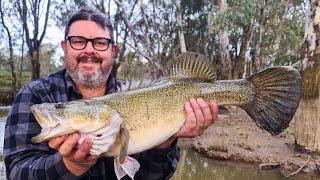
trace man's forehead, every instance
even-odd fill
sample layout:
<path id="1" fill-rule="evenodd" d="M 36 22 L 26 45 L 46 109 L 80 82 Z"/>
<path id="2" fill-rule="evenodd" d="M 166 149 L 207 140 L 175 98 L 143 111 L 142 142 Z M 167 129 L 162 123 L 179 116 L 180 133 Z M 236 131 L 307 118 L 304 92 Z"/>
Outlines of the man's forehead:
<path id="1" fill-rule="evenodd" d="M 110 37 L 110 32 L 108 28 L 107 27 L 103 27 L 95 22 L 94 21 L 86 20 L 78 20 L 80 21 L 76 21 L 71 24 L 70 27 L 68 35 L 84 35 L 88 34 L 97 35 L 104 35 L 103 37 L 108 36 L 106 37 Z"/>

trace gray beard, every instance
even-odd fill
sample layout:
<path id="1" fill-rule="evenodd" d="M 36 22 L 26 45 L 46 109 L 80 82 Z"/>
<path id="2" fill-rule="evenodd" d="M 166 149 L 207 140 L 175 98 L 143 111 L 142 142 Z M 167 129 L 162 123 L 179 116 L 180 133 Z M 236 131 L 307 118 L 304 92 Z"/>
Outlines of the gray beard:
<path id="1" fill-rule="evenodd" d="M 77 70 L 72 72 L 69 70 L 68 71 L 71 77 L 75 83 L 80 84 L 85 87 L 88 88 L 95 88 L 106 84 L 107 79 L 109 75 L 109 73 L 104 71 L 100 68 L 94 75 L 85 75 L 81 73 Z"/>

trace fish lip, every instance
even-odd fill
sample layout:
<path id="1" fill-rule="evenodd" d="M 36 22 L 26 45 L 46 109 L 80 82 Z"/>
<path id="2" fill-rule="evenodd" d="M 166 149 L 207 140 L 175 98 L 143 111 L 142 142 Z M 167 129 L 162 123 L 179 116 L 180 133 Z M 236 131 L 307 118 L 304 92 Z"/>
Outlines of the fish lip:
<path id="1" fill-rule="evenodd" d="M 38 121 L 38 119 L 39 117 L 40 119 L 39 114 L 42 114 L 38 111 L 38 107 L 37 109 L 38 105 L 33 105 L 33 107 L 32 105 L 30 109 L 33 114 Z"/>
<path id="2" fill-rule="evenodd" d="M 43 115 L 48 113 L 45 113 L 46 109 L 41 108 L 41 104 L 36 104 L 32 106 L 31 107 L 30 109 L 34 116 L 36 120 L 42 128 L 45 127 L 45 122 L 44 120 L 49 117 L 46 117 Z"/>

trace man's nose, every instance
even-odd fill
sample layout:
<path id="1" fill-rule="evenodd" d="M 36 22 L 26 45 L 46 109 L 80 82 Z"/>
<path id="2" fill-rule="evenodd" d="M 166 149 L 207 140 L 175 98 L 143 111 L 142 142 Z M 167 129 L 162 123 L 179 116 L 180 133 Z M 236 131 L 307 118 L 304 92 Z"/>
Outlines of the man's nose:
<path id="1" fill-rule="evenodd" d="M 93 44 L 90 40 L 88 43 L 87 41 L 87 44 L 84 50 L 86 53 L 91 53 L 95 51 L 94 46 L 93 48 Z"/>

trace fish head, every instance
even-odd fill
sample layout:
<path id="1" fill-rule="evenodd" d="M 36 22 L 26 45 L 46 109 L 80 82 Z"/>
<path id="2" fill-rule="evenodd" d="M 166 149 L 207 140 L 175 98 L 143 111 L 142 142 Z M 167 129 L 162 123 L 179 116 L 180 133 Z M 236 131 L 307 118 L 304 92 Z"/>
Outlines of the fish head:
<path id="1" fill-rule="evenodd" d="M 59 124 L 73 128 L 83 132 L 89 132 L 95 130 L 104 126 L 108 125 L 113 118 L 119 116 L 119 113 L 114 109 L 104 104 L 88 100 L 84 101 L 76 101 L 56 103 L 48 103 L 38 104 L 31 106 L 31 110 L 33 113 L 37 121 L 42 128 L 54 127 Z"/>

